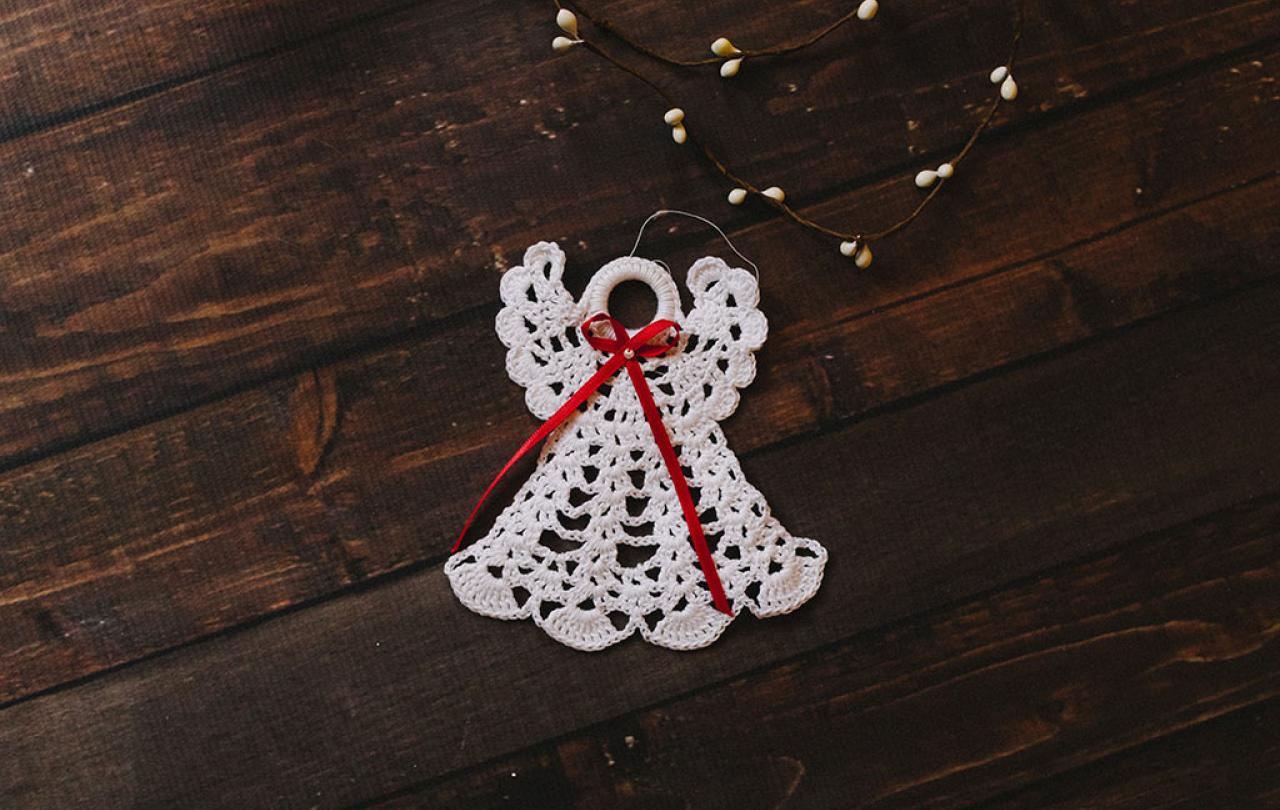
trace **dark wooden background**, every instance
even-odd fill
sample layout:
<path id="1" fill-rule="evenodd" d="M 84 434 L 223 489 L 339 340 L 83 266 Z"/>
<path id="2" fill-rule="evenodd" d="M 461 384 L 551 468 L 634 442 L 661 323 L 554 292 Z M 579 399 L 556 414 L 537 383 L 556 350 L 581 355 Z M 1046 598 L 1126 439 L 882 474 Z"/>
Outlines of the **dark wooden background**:
<path id="1" fill-rule="evenodd" d="M 1270 0 L 1030 1 L 1019 98 L 917 226 L 881 245 L 868 272 L 758 206 L 726 207 L 724 182 L 669 139 L 659 104 L 641 85 L 583 53 L 554 57 L 550 3 L 533 0 L 446 2 L 300 0 L 5 0 L 0 7 L 0 802 L 6 807 L 461 807 L 1280 806 L 1280 6 Z M 738 622 L 714 648 L 683 655 L 632 642 L 593 656 L 557 646 L 531 625 L 480 619 L 455 603 L 439 566 L 473 496 L 532 425 L 492 330 L 499 276 L 536 239 L 559 239 L 570 254 L 570 287 L 628 247 L 641 218 L 661 205 L 711 214 L 759 264 L 772 335 L 728 434 L 749 475 L 792 531 L 820 539 L 832 554 L 822 593 L 796 615 Z M 909 177 L 953 154 L 980 113 L 1011 28 L 1010 0 L 887 0 L 876 23 L 843 30 L 803 57 L 747 67 L 734 82 L 661 73 L 737 165 L 827 222 L 887 223 L 919 197 Z M 595 2 L 648 41 L 695 53 L 721 33 L 747 44 L 812 29 L 849 5 L 815 0 L 688 4 L 665 0 Z M 647 251 L 679 267 L 720 246 L 706 228 L 663 224 Z"/>

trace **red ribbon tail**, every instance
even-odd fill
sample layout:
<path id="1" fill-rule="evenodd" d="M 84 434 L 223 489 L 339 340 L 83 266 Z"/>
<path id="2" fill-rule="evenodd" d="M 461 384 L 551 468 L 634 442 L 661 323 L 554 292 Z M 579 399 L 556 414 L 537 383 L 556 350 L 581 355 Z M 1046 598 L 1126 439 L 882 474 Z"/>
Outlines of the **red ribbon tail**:
<path id="1" fill-rule="evenodd" d="M 494 478 L 476 503 L 464 524 L 450 552 L 455 553 L 460 549 L 471 526 L 483 506 L 499 483 L 523 456 L 539 444 L 562 423 L 593 393 L 607 380 L 613 376 L 625 361 L 621 353 L 611 357 L 595 374 L 547 420 L 534 432 L 510 458 Z"/>
<path id="2" fill-rule="evenodd" d="M 626 363 L 627 370 L 642 406 L 644 413 L 673 482 L 691 537 L 693 546 L 703 572 L 716 609 L 731 617 L 733 613 L 723 589 L 714 561 L 704 535 L 696 508 L 686 479 L 681 468 L 678 456 L 672 445 L 658 408 L 638 363 L 632 360 Z"/>

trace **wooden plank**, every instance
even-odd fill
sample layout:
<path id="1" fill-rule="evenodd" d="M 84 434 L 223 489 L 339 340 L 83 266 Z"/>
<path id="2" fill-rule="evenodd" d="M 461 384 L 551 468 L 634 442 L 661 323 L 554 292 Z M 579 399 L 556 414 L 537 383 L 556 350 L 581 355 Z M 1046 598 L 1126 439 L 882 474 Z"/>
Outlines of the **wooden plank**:
<path id="1" fill-rule="evenodd" d="M 727 807 L 952 807 L 997 798 L 994 807 L 1069 807 L 1262 806 L 1251 801 L 1280 787 L 1280 701 L 1256 702 L 1280 693 L 1280 503 L 1270 499 L 1130 543 L 1116 554 L 1055 570 L 1036 580 L 850 640 L 834 648 L 678 700 L 621 717 L 586 731 L 393 796 L 378 807 Z"/>
<path id="2" fill-rule="evenodd" d="M 10 216 L 0 240 L 0 460 L 11 465 L 318 362 L 493 300 L 489 278 L 536 238 L 564 237 L 587 265 L 617 253 L 643 215 L 664 201 L 716 213 L 739 230 L 761 212 L 723 209 L 722 190 L 689 155 L 635 123 L 650 103 L 631 80 L 577 58 L 554 59 L 539 36 L 546 10 L 494 1 L 390 16 L 372 25 L 0 147 L 0 165 L 23 167 L 0 177 Z M 840 301 L 877 306 L 1041 253 L 1047 229 L 1064 245 L 1141 214 L 1196 198 L 1209 186 L 1246 180 L 1277 159 L 1267 123 L 1270 68 L 1243 62 L 1239 76 L 1220 78 L 1210 97 L 1162 96 L 1158 106 L 1110 107 L 1110 123 L 1095 111 L 1029 153 L 993 141 L 948 193 L 946 214 L 881 254 L 875 281 L 855 280 L 831 246 L 765 226 L 742 233 L 744 246 L 766 266 L 769 295 L 803 277 L 810 304 L 774 307 L 777 321 L 841 315 Z M 887 72 L 877 95 L 853 97 L 875 51 L 869 45 L 807 80 L 811 65 L 793 64 L 741 88 L 788 101 L 749 132 L 777 152 L 728 143 L 726 149 L 753 156 L 751 170 L 813 198 L 838 195 L 815 210 L 825 218 L 908 209 L 918 192 L 905 177 L 913 163 L 957 142 L 981 111 L 947 84 L 987 94 L 988 57 L 970 47 L 930 51 L 930 70 Z M 1027 89 L 1021 120 L 1067 109 L 1275 37 L 1280 13 L 1270 2 L 1248 2 L 1205 14 L 1183 3 L 1163 2 L 1128 8 L 1110 25 L 1075 26 L 1079 10 L 1039 6 L 1022 76 Z M 890 28 L 883 49 L 901 49 L 924 33 L 972 30 L 968 19 L 1006 20 L 1004 3 L 988 0 L 979 10 L 955 1 L 926 17 L 927 31 Z M 742 98 L 695 83 L 709 120 L 728 120 Z M 1015 208 L 1003 177 L 1020 175 L 1037 204 Z M 1097 151 L 1095 136 L 1118 127 L 1128 132 L 1115 150 Z M 896 166 L 903 174 L 868 187 L 859 182 Z M 801 98 L 824 98 L 813 114 L 793 109 Z M 899 135 L 904 118 L 919 123 L 905 148 Z M 1074 229 L 1063 229 L 1059 208 L 1072 208 Z M 1232 158 L 1218 163 L 1200 159 L 1215 150 Z M 796 115 L 804 116 L 806 137 L 797 141 Z M 1064 166 L 1083 184 L 1060 180 Z M 1165 116 L 1180 126 L 1152 129 Z M 790 100 L 792 82 L 810 82 Z"/>
<path id="3" fill-rule="evenodd" d="M 1131 808 L 1275 807 L 1280 801 L 1280 701 L 1274 700 L 1251 706 L 1132 751 L 1062 775 L 992 802 L 992 808 Z"/>
<path id="4" fill-rule="evenodd" d="M 425 560 L 439 560 L 469 501 L 530 425 L 519 390 L 508 382 L 488 314 L 441 334 L 345 362 L 328 370 L 322 386 L 310 372 L 0 477 L 0 521 L 6 540 L 0 555 L 0 695 L 9 700 L 167 648 Z M 1117 231 L 1101 241 L 894 308 L 837 323 L 819 335 L 798 326 L 778 332 L 760 357 L 760 376 L 726 430 L 740 454 L 854 418 L 922 393 L 1270 277 L 1280 265 L 1278 237 L 1255 226 L 1260 219 L 1280 218 L 1280 181 L 1270 179 Z M 1201 233 L 1205 247 L 1193 263 L 1186 261 L 1183 237 Z M 468 401 L 465 414 L 443 404 Z"/>
<path id="5" fill-rule="evenodd" d="M 754 456 L 743 465 L 749 479 L 763 483 L 781 518 L 794 531 L 822 539 L 833 554 L 824 589 L 806 609 L 788 618 L 738 624 L 713 648 L 688 656 L 634 643 L 591 656 L 558 646 L 526 623 L 504 624 L 470 614 L 454 602 L 443 575 L 434 567 L 61 690 L 10 705 L 0 721 L 0 792 L 31 806 L 91 804 L 337 804 L 364 800 L 787 658 L 1108 547 L 1278 489 L 1280 482 L 1280 353 L 1280 285 L 1268 284 L 1212 305 L 1167 316 L 902 410 Z M 1194 624 L 1172 626 L 1176 642 L 1188 654 L 1217 655 Z M 370 503 L 360 513 L 377 519 Z"/>
<path id="6" fill-rule="evenodd" d="M 177 4 L 163 0 L 109 0 L 89 4 L 78 0 L 16 0 L 6 3 L 0 15 L 0 73 L 6 91 L 0 98 L 0 140 L 16 137 L 47 124 L 199 76 L 227 64 L 285 48 L 405 5 L 404 0 L 366 0 L 356 5 L 329 1 L 269 0 L 245 4 L 231 0 L 209 0 L 196 4 Z"/>
<path id="7" fill-rule="evenodd" d="M 348 27 L 424 3 L 384 0 L 351 4 L 270 0 L 249 5 L 217 0 L 189 7 L 157 0 L 87 4 L 73 0 L 24 0 L 9 3 L 0 19 L 0 40 L 6 46 L 0 54 L 0 74 L 10 91 L 0 100 L 0 139 L 14 138 L 43 126 L 202 77 L 230 64 L 274 54 L 321 37 L 340 38 Z M 789 22 L 797 28 L 822 21 L 817 2 L 792 3 Z M 639 3 L 640 17 L 623 8 L 625 23 L 647 37 L 646 17 L 652 17 L 653 4 Z M 768 9 L 754 30 L 768 24 L 775 30 L 785 15 Z M 705 42 L 672 42 L 675 46 L 704 49 Z M 702 22 L 686 10 L 685 15 L 692 27 Z M 551 28 L 544 6 L 543 27 Z"/>

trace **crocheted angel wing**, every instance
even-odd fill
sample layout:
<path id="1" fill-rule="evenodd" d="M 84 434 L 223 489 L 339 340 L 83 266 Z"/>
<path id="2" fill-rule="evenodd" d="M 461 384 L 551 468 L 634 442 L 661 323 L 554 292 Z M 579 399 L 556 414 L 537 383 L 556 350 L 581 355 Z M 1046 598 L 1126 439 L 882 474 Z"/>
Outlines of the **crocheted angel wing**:
<path id="1" fill-rule="evenodd" d="M 555 242 L 540 242 L 526 249 L 522 265 L 508 269 L 501 279 L 500 292 L 504 305 L 496 319 L 496 331 L 503 344 L 508 347 L 506 366 L 512 380 L 526 388 L 526 403 L 531 412 L 540 419 L 547 419 L 594 370 L 590 349 L 583 340 L 579 328 L 583 318 L 582 308 L 561 283 L 566 257 Z"/>
<path id="2" fill-rule="evenodd" d="M 739 401 L 738 389 L 747 386 L 754 378 L 756 370 L 754 352 L 762 346 L 767 336 L 767 320 L 758 308 L 759 292 L 755 276 L 741 268 L 731 268 L 720 258 L 706 257 L 695 262 L 687 275 L 687 285 L 693 297 L 693 306 L 683 322 L 684 340 L 682 350 L 673 364 L 672 373 L 674 389 L 687 399 L 692 413 L 720 420 L 732 415 Z"/>

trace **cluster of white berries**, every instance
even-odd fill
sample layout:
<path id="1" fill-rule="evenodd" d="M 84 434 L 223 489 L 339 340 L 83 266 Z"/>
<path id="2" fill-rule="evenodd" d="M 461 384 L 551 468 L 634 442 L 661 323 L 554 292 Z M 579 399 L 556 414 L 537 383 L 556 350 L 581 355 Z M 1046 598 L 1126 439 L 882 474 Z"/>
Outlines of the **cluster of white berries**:
<path id="1" fill-rule="evenodd" d="M 759 192 L 762 195 L 778 203 L 783 203 L 785 200 L 785 193 L 779 186 L 771 186 Z M 740 205 L 747 199 L 748 193 L 747 189 L 739 187 L 731 189 L 728 195 L 728 202 L 733 205 Z"/>
<path id="2" fill-rule="evenodd" d="M 570 36 L 558 36 L 553 39 L 552 44 L 553 50 L 557 53 L 564 53 L 583 41 L 579 37 L 577 18 L 570 10 L 562 8 L 557 12 L 556 21 L 559 28 Z"/>
<path id="3" fill-rule="evenodd" d="M 742 51 L 732 44 L 730 40 L 724 37 L 719 37 L 712 43 L 711 50 L 714 55 L 724 58 L 719 70 L 720 74 L 723 78 L 730 78 L 738 74 L 743 60 Z"/>
<path id="4" fill-rule="evenodd" d="M 939 179 L 948 179 L 952 177 L 954 173 L 954 165 L 949 162 L 941 164 L 936 170 L 923 170 L 918 173 L 915 178 L 915 184 L 920 188 L 927 188 L 931 186 Z"/>
<path id="5" fill-rule="evenodd" d="M 680 144 L 684 144 L 687 139 L 687 131 L 683 124 L 685 112 L 681 109 L 677 107 L 669 109 L 665 114 L 664 120 L 672 129 L 672 137 L 675 143 Z"/>
<path id="6" fill-rule="evenodd" d="M 872 252 L 867 244 L 861 240 L 843 241 L 839 249 L 842 255 L 853 259 L 856 267 L 860 269 L 865 269 L 871 265 L 873 257 Z"/>
<path id="7" fill-rule="evenodd" d="M 1018 94 L 1018 86 L 1007 66 L 1000 66 L 993 70 L 989 77 L 992 84 L 996 84 L 1000 85 L 1000 96 L 1006 101 L 1011 101 L 1015 100 Z"/>

